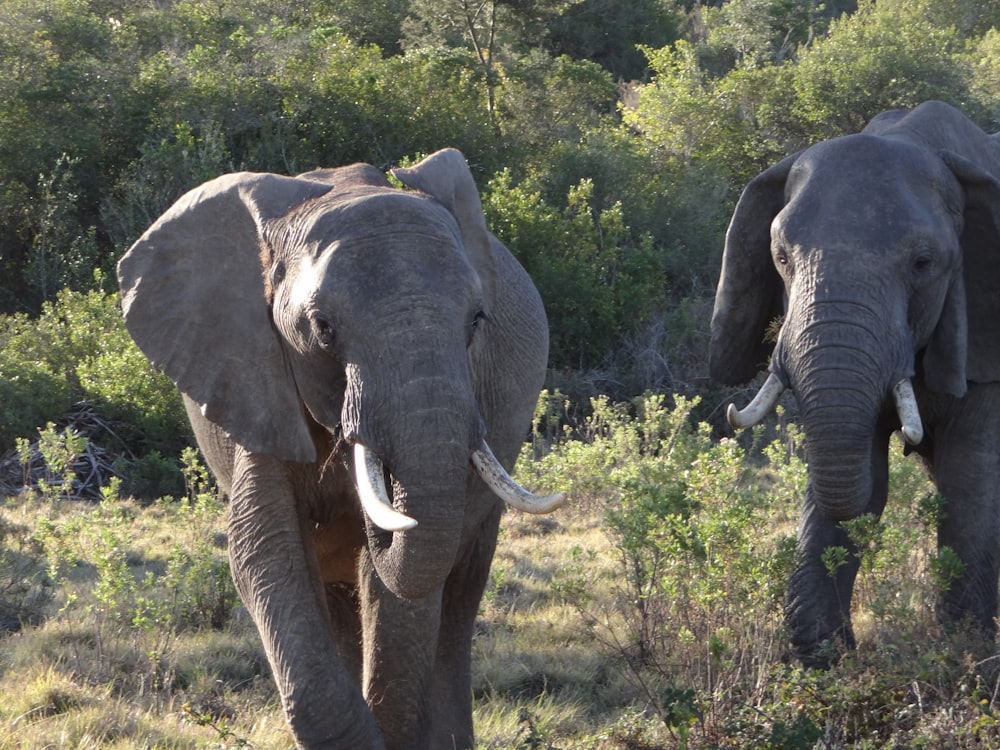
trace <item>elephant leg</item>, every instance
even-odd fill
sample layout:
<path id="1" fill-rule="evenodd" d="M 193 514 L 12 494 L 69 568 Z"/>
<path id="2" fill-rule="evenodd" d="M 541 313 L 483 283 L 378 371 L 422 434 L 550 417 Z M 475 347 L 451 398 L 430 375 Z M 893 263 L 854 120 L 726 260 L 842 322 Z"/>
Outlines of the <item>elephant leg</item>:
<path id="1" fill-rule="evenodd" d="M 807 487 L 798 534 L 798 562 L 790 580 L 785 599 L 785 617 L 791 633 L 793 652 L 803 665 L 810 667 L 827 668 L 838 659 L 840 649 L 853 649 L 856 644 L 850 614 L 854 584 L 860 565 L 857 549 L 841 526 L 829 520 L 817 510 L 811 483 Z M 873 440 L 871 456 L 872 493 L 865 511 L 880 518 L 886 504 L 888 488 L 888 418 L 883 416 L 877 433 L 883 438 Z M 846 559 L 833 570 L 829 570 L 823 556 L 828 549 L 840 547 L 847 551 Z"/>
<path id="2" fill-rule="evenodd" d="M 431 682 L 441 614 L 440 592 L 415 601 L 398 597 L 386 588 L 376 573 L 368 551 L 362 554 L 360 595 L 364 661 L 362 682 L 364 695 L 381 730 L 387 750 L 429 750 Z"/>
<path id="3" fill-rule="evenodd" d="M 838 659 L 841 649 L 853 649 L 856 644 L 850 618 L 850 608 L 854 582 L 860 565 L 855 548 L 841 527 L 822 516 L 809 500 L 808 493 L 798 532 L 797 564 L 789 582 L 785 600 L 785 618 L 790 631 L 794 656 L 806 667 L 827 668 Z M 823 560 L 824 551 L 833 547 L 844 547 L 848 552 L 846 561 L 831 574 Z"/>
<path id="4" fill-rule="evenodd" d="M 358 586 L 344 583 L 336 583 L 326 585 L 326 599 L 338 652 L 357 685 L 361 685 L 362 676 L 362 655 L 361 651 L 362 635 L 362 628 L 360 616 L 360 594 Z"/>
<path id="5" fill-rule="evenodd" d="M 229 545 L 234 582 L 258 629 L 281 697 L 283 708 L 298 746 L 312 748 L 380 750 L 383 746 L 378 729 L 359 689 L 335 650 L 329 615 L 325 608 L 323 588 L 318 579 L 315 559 L 303 530 L 292 490 L 283 466 L 276 459 L 251 455 L 239 449 L 236 455 L 229 524 Z"/>
<path id="6" fill-rule="evenodd" d="M 995 417 L 1000 407 L 1000 389 L 993 386 L 976 386 L 966 398 L 956 402 L 946 423 L 937 425 L 931 474 L 945 500 L 944 513 L 938 528 L 938 546 L 950 548 L 963 563 L 964 569 L 941 594 L 938 605 L 938 618 L 945 624 L 956 624 L 967 619 L 991 640 L 995 635 L 998 600 L 997 589 L 1000 572 L 1000 430 Z"/>
<path id="7" fill-rule="evenodd" d="M 431 748 L 471 749 L 475 746 L 471 706 L 472 684 L 471 651 L 476 619 L 483 593 L 488 582 L 491 563 L 494 554 L 502 509 L 498 505 L 497 510 L 486 519 L 483 526 L 466 550 L 446 584 L 442 607 L 442 623 L 438 646 L 432 693 Z"/>

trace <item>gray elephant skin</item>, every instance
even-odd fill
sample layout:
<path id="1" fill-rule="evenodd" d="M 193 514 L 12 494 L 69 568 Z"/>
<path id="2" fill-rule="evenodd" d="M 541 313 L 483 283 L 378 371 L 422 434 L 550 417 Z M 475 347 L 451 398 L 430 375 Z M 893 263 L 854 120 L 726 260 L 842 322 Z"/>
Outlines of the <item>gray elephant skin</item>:
<path id="1" fill-rule="evenodd" d="M 233 580 L 261 636 L 295 742 L 304 748 L 472 748 L 471 645 L 474 623 L 496 545 L 503 495 L 527 511 L 548 512 L 562 496 L 532 497 L 506 475 L 528 431 L 547 364 L 548 332 L 542 303 L 526 272 L 487 228 L 472 175 L 461 153 L 447 148 L 394 175 L 406 186 L 398 190 L 373 166 L 355 165 L 289 177 L 259 173 L 235 173 L 212 180 L 182 196 L 129 250 L 118 265 L 125 325 L 145 355 L 171 377 L 181 391 L 198 444 L 230 501 L 229 544 Z"/>
<path id="2" fill-rule="evenodd" d="M 926 102 L 910 110 L 893 110 L 876 116 L 861 133 L 824 141 L 789 157 L 755 177 L 742 192 L 728 230 L 712 321 L 709 370 L 715 380 L 732 385 L 748 382 L 765 366 L 770 374 L 760 394 L 743 411 L 729 410 L 734 426 L 746 427 L 764 417 L 783 389 L 794 391 L 805 436 L 808 477 L 798 533 L 798 561 L 787 591 L 785 607 L 794 652 L 806 665 L 827 666 L 842 648 L 855 646 L 849 607 L 858 564 L 856 554 L 831 577 L 820 560 L 823 549 L 837 545 L 856 551 L 838 522 L 865 514 L 881 515 L 887 502 L 889 437 L 897 429 L 920 456 L 945 503 L 936 541 L 957 553 L 965 570 L 938 599 L 937 614 L 942 624 L 970 624 L 987 638 L 994 638 L 1000 556 L 1000 176 L 1000 142 L 944 102 Z M 784 315 L 776 342 L 764 329 Z"/>

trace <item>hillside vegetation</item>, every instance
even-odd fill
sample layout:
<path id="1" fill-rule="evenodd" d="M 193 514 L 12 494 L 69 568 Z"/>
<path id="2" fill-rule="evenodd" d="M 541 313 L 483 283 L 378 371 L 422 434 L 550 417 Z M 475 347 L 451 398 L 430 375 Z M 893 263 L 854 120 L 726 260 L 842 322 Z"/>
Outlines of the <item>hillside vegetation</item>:
<path id="1" fill-rule="evenodd" d="M 994 654 L 936 626 L 932 603 L 955 575 L 955 560 L 936 552 L 932 531 L 939 501 L 916 463 L 894 450 L 889 508 L 881 522 L 861 517 L 849 532 L 863 553 L 854 618 L 860 648 L 827 673 L 802 672 L 789 659 L 780 612 L 805 476 L 795 422 L 785 417 L 739 439 L 722 439 L 720 409 L 734 395 L 707 380 L 707 327 L 726 225 L 739 192 L 751 177 L 788 153 L 822 139 L 858 130 L 877 112 L 934 98 L 951 102 L 989 131 L 1000 130 L 1000 4 L 986 0 L 621 0 L 386 0 L 376 3 L 353 0 L 0 0 L 0 472 L 0 748 L 285 748 L 289 738 L 257 636 L 233 591 L 225 548 L 224 504 L 193 449 L 177 391 L 134 347 L 121 322 L 113 267 L 127 246 L 184 191 L 225 171 L 258 170 L 289 174 L 362 160 L 388 169 L 449 145 L 464 151 L 479 185 L 489 225 L 529 270 L 545 300 L 552 333 L 548 387 L 517 471 L 526 485 L 569 490 L 569 506 L 544 519 L 507 514 L 476 641 L 475 707 L 480 747 L 487 749 L 806 748 L 1000 747 L 1000 674 Z M 833 575 L 847 552 L 834 547 L 826 560 Z"/>

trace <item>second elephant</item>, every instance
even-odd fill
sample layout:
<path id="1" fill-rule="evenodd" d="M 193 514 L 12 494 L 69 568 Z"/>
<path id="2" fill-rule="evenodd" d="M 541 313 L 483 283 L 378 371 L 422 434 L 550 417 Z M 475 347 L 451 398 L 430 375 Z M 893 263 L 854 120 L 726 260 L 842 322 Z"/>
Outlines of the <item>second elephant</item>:
<path id="1" fill-rule="evenodd" d="M 868 513 L 880 516 L 887 502 L 889 437 L 897 429 L 922 458 L 945 501 L 938 529 L 938 545 L 950 547 L 962 561 L 962 572 L 941 597 L 937 613 L 945 623 L 970 622 L 990 639 L 996 633 L 1000 542 L 1000 139 L 986 134 L 957 110 L 938 101 L 880 114 L 861 133 L 819 143 L 764 171 L 745 188 L 729 227 L 712 323 L 710 366 L 712 377 L 727 384 L 744 383 L 765 367 L 771 373 L 760 394 L 743 412 L 731 411 L 733 424 L 746 427 L 764 416 L 784 389 L 795 392 L 806 440 L 808 480 L 799 530 L 799 560 L 787 592 L 786 613 L 796 654 L 807 664 L 828 665 L 836 647 L 851 647 L 855 641 L 850 619 L 851 594 L 859 563 L 856 554 L 831 577 L 821 559 L 826 547 L 855 549 L 839 522 Z M 765 330 L 784 316 L 775 345 Z"/>

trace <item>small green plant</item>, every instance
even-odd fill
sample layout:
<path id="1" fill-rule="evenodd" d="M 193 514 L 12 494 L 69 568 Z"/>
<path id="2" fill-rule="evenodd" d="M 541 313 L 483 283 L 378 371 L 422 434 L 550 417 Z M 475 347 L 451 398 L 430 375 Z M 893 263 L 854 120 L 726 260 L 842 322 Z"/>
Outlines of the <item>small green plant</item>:
<path id="1" fill-rule="evenodd" d="M 66 499 L 71 499 L 73 495 L 75 474 L 74 464 L 86 449 L 88 441 L 86 437 L 78 433 L 70 426 L 59 432 L 53 423 L 49 422 L 44 429 L 39 429 L 38 449 L 46 465 L 46 474 L 38 480 L 39 488 L 44 496 L 57 497 L 61 494 Z"/>
<path id="2" fill-rule="evenodd" d="M 217 742 L 210 746 L 219 750 L 228 750 L 232 748 L 253 748 L 253 743 L 232 729 L 224 716 L 218 711 L 209 710 L 204 707 L 198 707 L 186 702 L 181 708 L 182 720 L 203 727 L 209 727 L 215 731 Z"/>
<path id="3" fill-rule="evenodd" d="M 664 723 L 671 732 L 676 734 L 680 750 L 687 750 L 691 727 L 702 719 L 702 711 L 698 701 L 697 692 L 692 689 L 681 689 L 673 687 L 665 687 L 660 693 L 660 704 Z"/>
<path id="4" fill-rule="evenodd" d="M 821 560 L 829 577 L 833 578 L 837 577 L 839 569 L 848 563 L 851 554 L 846 547 L 837 545 L 825 548 L 821 554 Z"/>
<path id="5" fill-rule="evenodd" d="M 943 594 L 950 590 L 952 585 L 964 572 L 966 566 L 956 553 L 951 547 L 943 546 L 929 558 L 929 567 L 934 587 L 938 593 Z"/>

